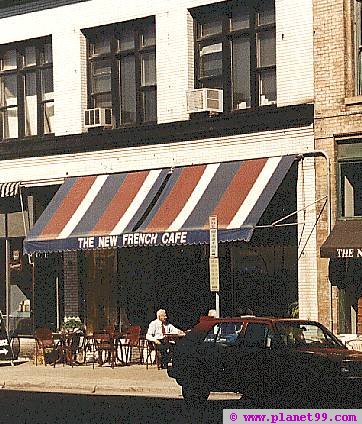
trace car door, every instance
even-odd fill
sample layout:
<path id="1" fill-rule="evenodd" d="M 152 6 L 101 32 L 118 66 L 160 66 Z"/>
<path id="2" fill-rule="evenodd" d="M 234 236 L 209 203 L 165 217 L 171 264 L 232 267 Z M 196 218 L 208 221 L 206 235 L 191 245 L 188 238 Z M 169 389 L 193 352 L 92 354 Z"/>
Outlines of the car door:
<path id="1" fill-rule="evenodd" d="M 209 386 L 213 388 L 213 390 L 218 391 L 233 390 L 234 386 L 234 372 L 230 372 L 230 362 L 234 355 L 234 350 L 238 339 L 243 327 L 243 323 L 239 321 L 231 321 L 229 322 L 216 323 L 208 333 L 204 339 L 200 347 L 199 356 L 203 358 L 204 367 L 209 371 L 207 373 Z"/>
<path id="2" fill-rule="evenodd" d="M 231 380 L 232 390 L 241 392 L 249 395 L 269 391 L 269 387 L 272 387 L 275 382 L 275 363 L 278 358 L 274 351 L 271 350 L 272 325 L 268 322 L 250 322 L 244 325 L 246 327 L 234 344 L 229 346 L 226 350 L 224 366 L 223 372 L 228 375 L 233 376 Z"/>

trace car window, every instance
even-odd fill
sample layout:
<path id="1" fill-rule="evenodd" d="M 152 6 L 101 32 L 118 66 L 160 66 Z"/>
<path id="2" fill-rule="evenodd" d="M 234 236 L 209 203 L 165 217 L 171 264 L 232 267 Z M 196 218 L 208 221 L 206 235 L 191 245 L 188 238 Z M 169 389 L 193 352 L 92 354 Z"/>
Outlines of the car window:
<path id="1" fill-rule="evenodd" d="M 268 324 L 260 323 L 249 323 L 246 328 L 244 340 L 244 346 L 249 347 L 270 347 L 270 329 Z"/>
<path id="2" fill-rule="evenodd" d="M 204 343 L 214 343 L 219 344 L 230 345 L 234 344 L 240 337 L 243 326 L 243 322 L 226 322 L 228 323 L 222 322 L 224 323 L 219 323 L 213 326 L 204 339 Z"/>
<path id="3" fill-rule="evenodd" d="M 343 347 L 327 332 L 313 323 L 279 323 L 276 325 L 278 334 L 282 337 L 285 342 L 286 346 L 295 348 L 312 346 L 319 347 L 329 347 L 338 348 Z"/>

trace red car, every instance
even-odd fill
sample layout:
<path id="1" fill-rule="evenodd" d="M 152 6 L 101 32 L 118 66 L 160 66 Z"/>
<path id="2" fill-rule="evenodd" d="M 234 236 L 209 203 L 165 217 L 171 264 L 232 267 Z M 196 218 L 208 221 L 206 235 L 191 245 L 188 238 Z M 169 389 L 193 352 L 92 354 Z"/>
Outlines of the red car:
<path id="1" fill-rule="evenodd" d="M 184 399 L 191 403 L 206 401 L 211 391 L 237 392 L 267 405 L 278 399 L 283 399 L 291 407 L 296 407 L 299 399 L 308 400 L 310 406 L 317 400 L 327 402 L 333 399 L 345 399 L 349 406 L 362 406 L 362 352 L 350 350 L 319 322 L 295 319 L 256 317 L 223 318 L 204 318 L 177 344 L 173 357 L 172 365 L 168 370 L 169 376 L 174 378 L 181 385 Z"/>

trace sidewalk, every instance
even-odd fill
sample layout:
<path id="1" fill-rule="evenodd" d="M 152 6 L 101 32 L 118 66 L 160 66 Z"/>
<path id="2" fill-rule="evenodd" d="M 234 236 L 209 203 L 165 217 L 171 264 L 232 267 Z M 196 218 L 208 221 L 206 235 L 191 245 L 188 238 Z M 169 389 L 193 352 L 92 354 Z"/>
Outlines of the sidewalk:
<path id="1" fill-rule="evenodd" d="M 94 394 L 120 395 L 124 394 L 135 395 L 172 397 L 181 397 L 181 389 L 174 380 L 168 376 L 166 370 L 158 370 L 156 366 L 152 366 L 147 369 L 145 365 L 133 364 L 129 366 L 118 366 L 113 369 L 107 365 L 99 368 L 96 364 L 93 370 L 92 364 L 71 367 L 67 365 L 57 364 L 55 368 L 50 365 L 41 365 L 35 366 L 31 360 L 15 365 L 0 363 L 0 388 L 7 390 L 25 390 L 43 392 L 60 392 Z"/>

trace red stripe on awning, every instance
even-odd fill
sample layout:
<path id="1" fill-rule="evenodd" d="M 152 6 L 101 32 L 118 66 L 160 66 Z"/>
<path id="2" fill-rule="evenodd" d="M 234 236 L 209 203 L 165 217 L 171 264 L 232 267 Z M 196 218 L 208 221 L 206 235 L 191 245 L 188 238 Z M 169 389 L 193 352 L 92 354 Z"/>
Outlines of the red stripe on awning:
<path id="1" fill-rule="evenodd" d="M 155 214 L 153 218 L 147 227 L 146 231 L 150 232 L 159 230 L 160 228 L 164 229 L 169 227 L 185 205 L 185 204 L 195 188 L 203 174 L 206 168 L 206 165 L 198 165 L 184 168 L 170 192 L 158 211 Z"/>
<path id="2" fill-rule="evenodd" d="M 253 160 L 242 162 L 240 168 L 233 178 L 211 215 L 218 215 L 218 225 L 221 227 L 227 227 L 237 212 L 252 188 L 259 175 L 268 160 L 264 158 L 263 159 Z M 208 227 L 208 223 L 206 223 L 205 228 Z"/>
<path id="3" fill-rule="evenodd" d="M 128 173 L 123 183 L 119 188 L 117 192 L 109 203 L 107 208 L 93 229 L 93 234 L 107 234 L 112 231 L 120 219 L 125 213 L 144 182 L 150 171 L 141 171 L 143 172 Z"/>
<path id="4" fill-rule="evenodd" d="M 51 219 L 48 223 L 43 229 L 39 237 L 46 235 L 47 237 L 52 236 L 55 238 L 58 236 L 75 212 L 93 184 L 97 177 L 98 176 L 85 176 L 77 180 L 54 214 Z"/>

